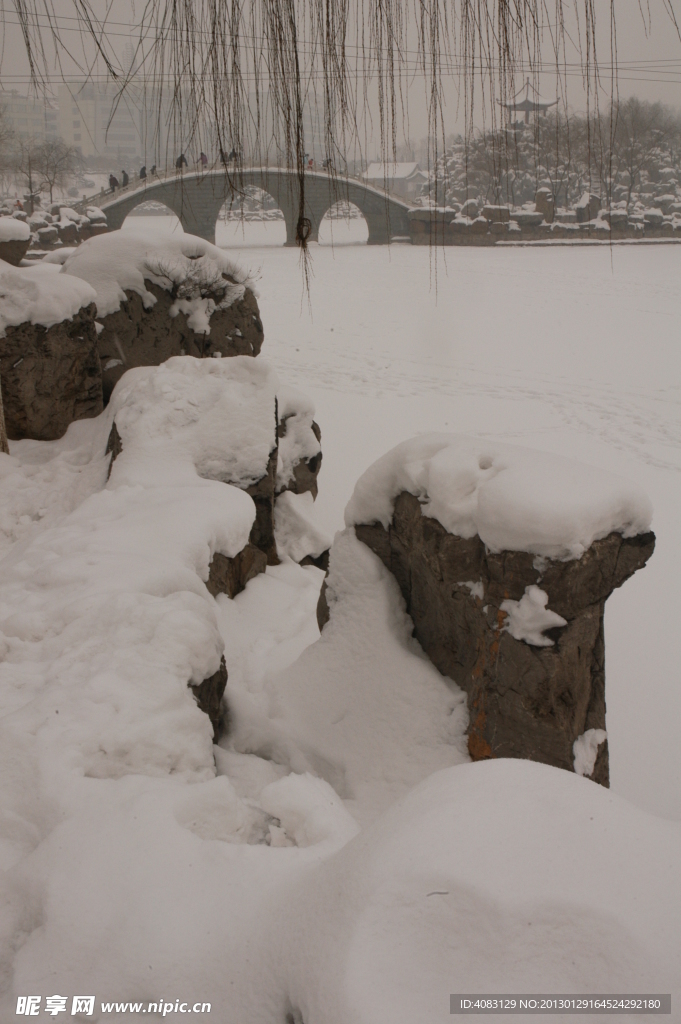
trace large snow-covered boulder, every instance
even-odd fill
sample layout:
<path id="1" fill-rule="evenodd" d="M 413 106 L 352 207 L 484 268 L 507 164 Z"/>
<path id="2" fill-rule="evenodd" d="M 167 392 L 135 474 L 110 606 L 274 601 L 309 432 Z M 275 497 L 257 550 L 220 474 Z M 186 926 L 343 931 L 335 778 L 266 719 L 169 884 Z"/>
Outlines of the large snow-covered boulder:
<path id="1" fill-rule="evenodd" d="M 546 223 L 552 223 L 554 219 L 555 206 L 553 190 L 548 187 L 543 187 L 538 189 L 535 195 L 535 205 L 536 211 L 542 214 Z"/>
<path id="2" fill-rule="evenodd" d="M 13 217 L 0 216 L 0 260 L 15 266 L 19 266 L 29 248 L 31 239 L 31 231 L 28 224 Z"/>
<path id="3" fill-rule="evenodd" d="M 57 266 L 40 266 L 16 269 L 0 262 L 0 369 L 6 425 L 9 439 L 31 438 L 41 440 L 51 440 L 62 437 L 71 421 L 97 416 L 103 408 L 101 374 L 95 325 L 95 293 L 91 286 L 79 279 L 60 277 Z"/>
<path id="4" fill-rule="evenodd" d="M 62 271 L 65 275 L 79 277 L 91 284 L 97 294 L 97 317 L 102 327 L 98 342 L 102 364 L 104 397 L 107 401 L 116 383 L 127 369 L 138 366 L 158 365 L 173 356 L 188 355 L 199 357 L 212 356 L 258 355 L 262 344 L 263 330 L 253 283 L 249 276 L 219 249 L 202 239 L 185 234 L 176 239 L 148 240 L 138 234 L 115 231 L 90 239 L 77 248 L 65 262 Z"/>
<path id="5" fill-rule="evenodd" d="M 608 762 L 605 727 L 604 604 L 609 594 L 649 560 L 654 547 L 650 502 L 640 490 L 618 477 L 559 457 L 455 435 L 432 434 L 403 443 L 370 467 L 359 481 L 346 511 L 346 522 L 396 576 L 414 623 L 416 637 L 437 667 L 467 692 L 470 717 L 468 748 L 472 758 L 509 757 L 528 758 L 584 774 L 607 786 Z"/>

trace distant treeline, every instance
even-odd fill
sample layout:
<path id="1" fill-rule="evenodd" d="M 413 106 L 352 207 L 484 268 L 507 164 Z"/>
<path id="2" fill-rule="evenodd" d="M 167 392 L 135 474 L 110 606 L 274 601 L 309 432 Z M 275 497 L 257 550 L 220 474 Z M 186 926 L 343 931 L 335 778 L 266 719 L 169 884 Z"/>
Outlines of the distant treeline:
<path id="1" fill-rule="evenodd" d="M 441 204 L 460 203 L 471 197 L 495 203 L 519 205 L 532 200 L 538 187 L 551 187 L 557 206 L 572 207 L 586 190 L 598 193 L 605 203 L 649 201 L 662 191 L 674 193 L 681 178 L 681 115 L 660 103 L 651 103 L 631 98 L 598 115 L 549 113 L 530 124 L 497 130 L 475 132 L 466 140 L 459 135 L 439 160 L 430 184 L 424 190 L 424 196 Z"/>

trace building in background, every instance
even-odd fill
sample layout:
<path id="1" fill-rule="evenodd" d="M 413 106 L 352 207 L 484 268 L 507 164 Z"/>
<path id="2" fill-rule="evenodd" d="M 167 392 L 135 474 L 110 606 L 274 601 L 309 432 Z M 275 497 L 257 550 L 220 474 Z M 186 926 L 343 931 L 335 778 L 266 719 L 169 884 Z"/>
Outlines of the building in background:
<path id="1" fill-rule="evenodd" d="M 38 143 L 55 140 L 59 135 L 57 104 L 49 99 L 36 96 L 32 97 L 22 95 L 16 90 L 0 91 L 0 105 L 8 124 L 18 139 L 30 139 Z"/>
<path id="2" fill-rule="evenodd" d="M 366 183 L 380 189 L 386 189 L 391 193 L 406 199 L 415 199 L 422 187 L 428 180 L 428 175 L 421 170 L 417 163 L 412 162 L 389 164 L 375 162 L 370 164 L 362 176 Z"/>
<path id="3" fill-rule="evenodd" d="M 132 167 L 140 161 L 143 152 L 142 117 L 135 95 L 131 92 L 118 100 L 118 91 L 113 85 L 66 83 L 58 87 L 59 135 L 67 145 L 80 149 L 84 157 L 104 157 L 116 168 Z"/>

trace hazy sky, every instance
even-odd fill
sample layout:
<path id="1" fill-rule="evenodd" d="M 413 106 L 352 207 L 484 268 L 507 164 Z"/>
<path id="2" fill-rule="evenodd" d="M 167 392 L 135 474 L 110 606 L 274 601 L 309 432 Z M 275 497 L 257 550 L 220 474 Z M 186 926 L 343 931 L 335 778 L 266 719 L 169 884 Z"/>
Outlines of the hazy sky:
<path id="1" fill-rule="evenodd" d="M 622 97 L 633 95 L 649 100 L 660 100 L 681 110 L 681 42 L 665 9 L 665 0 L 631 0 L 616 0 L 619 91 Z M 13 0 L 0 0 L 0 9 L 4 11 L 5 27 L 0 69 L 0 78 L 5 89 L 16 88 L 25 93 L 28 82 L 28 67 L 21 38 L 16 23 Z M 114 0 L 110 7 L 110 43 L 121 58 L 131 37 L 129 28 L 144 7 L 133 0 Z M 608 102 L 610 88 L 610 0 L 595 0 L 598 30 L 598 43 L 603 85 L 601 101 Z M 416 140 L 425 134 L 426 120 L 423 79 L 415 74 L 408 87 L 408 97 L 411 137 Z M 585 99 L 577 46 L 568 43 L 567 61 L 571 63 L 565 80 L 569 105 L 576 110 L 585 108 Z M 74 3 L 70 0 L 53 0 L 60 26 L 75 55 L 82 59 L 82 50 L 74 20 Z M 461 111 L 457 114 L 457 83 L 453 76 L 446 81 L 447 132 L 460 130 L 463 123 Z M 549 100 L 556 97 L 556 75 L 546 71 L 539 76 L 540 92 Z M 583 0 L 566 0 L 568 33 L 576 43 L 577 37 L 575 17 L 570 12 L 574 3 L 578 8 Z M 681 0 L 666 0 L 675 13 L 681 24 Z M 67 58 L 63 67 L 70 74 L 75 71 L 76 65 Z M 550 40 L 547 33 L 546 57 L 551 62 Z M 480 108 L 476 112 L 476 121 L 480 120 Z M 60 77 L 55 70 L 54 84 Z M 554 0 L 548 0 L 547 6 L 552 7 Z M 520 72 L 518 85 L 525 76 Z M 646 11 L 645 21 L 640 10 Z"/>

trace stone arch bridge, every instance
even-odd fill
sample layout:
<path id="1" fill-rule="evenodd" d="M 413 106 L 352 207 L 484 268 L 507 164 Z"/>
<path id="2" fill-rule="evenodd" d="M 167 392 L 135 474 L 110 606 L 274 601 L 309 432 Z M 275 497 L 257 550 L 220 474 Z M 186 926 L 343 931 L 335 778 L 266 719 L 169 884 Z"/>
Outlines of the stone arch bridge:
<path id="1" fill-rule="evenodd" d="M 120 228 L 127 215 L 137 206 L 146 201 L 154 200 L 167 206 L 177 215 L 185 231 L 210 241 L 215 242 L 215 226 L 222 206 L 243 187 L 256 186 L 272 196 L 282 211 L 286 225 L 287 246 L 296 244 L 296 227 L 298 215 L 298 179 L 295 171 L 272 168 L 248 168 L 239 175 L 238 186 L 224 169 L 185 173 L 169 172 L 162 176 L 134 182 L 112 195 L 94 196 L 78 205 L 84 207 L 94 202 L 106 213 L 110 229 Z M 409 236 L 408 211 L 413 207 L 405 201 L 351 178 L 339 178 L 334 183 L 325 172 L 308 171 L 305 176 L 305 212 L 311 223 L 310 241 L 317 241 L 320 222 L 328 210 L 338 201 L 349 201 L 358 207 L 366 219 L 369 231 L 368 244 L 387 244 L 393 236 Z"/>

